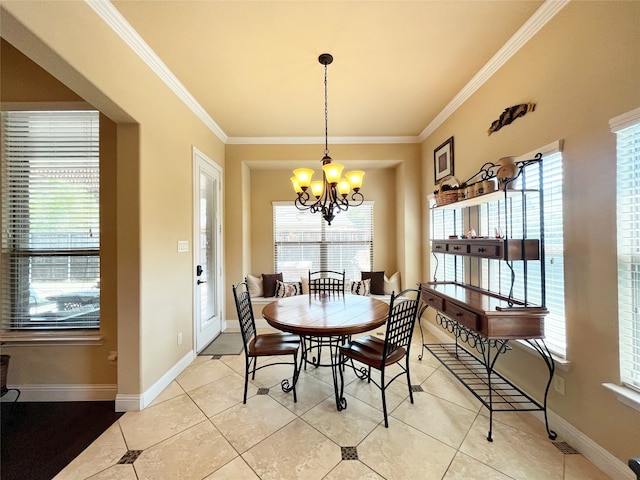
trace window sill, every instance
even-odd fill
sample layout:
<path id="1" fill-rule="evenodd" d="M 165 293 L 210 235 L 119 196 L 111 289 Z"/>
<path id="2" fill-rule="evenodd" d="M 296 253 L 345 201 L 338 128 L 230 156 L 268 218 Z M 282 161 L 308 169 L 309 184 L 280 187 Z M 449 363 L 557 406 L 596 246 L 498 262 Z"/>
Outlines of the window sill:
<path id="1" fill-rule="evenodd" d="M 1 340 L 2 346 L 48 346 L 71 345 L 102 345 L 103 341 L 99 331 L 96 332 L 71 334 L 66 332 L 55 332 L 37 333 L 33 332 L 17 334 L 15 333 L 3 333 Z"/>
<path id="2" fill-rule="evenodd" d="M 640 393 L 630 388 L 620 385 L 609 383 L 603 383 L 602 385 L 606 388 L 613 391 L 616 395 L 617 399 L 622 403 L 636 410 L 640 411 Z"/>

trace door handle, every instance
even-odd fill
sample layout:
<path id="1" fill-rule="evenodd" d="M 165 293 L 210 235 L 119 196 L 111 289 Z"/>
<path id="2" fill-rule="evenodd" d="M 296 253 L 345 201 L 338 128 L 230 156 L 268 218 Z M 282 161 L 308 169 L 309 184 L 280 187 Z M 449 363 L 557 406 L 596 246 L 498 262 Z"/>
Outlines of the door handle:
<path id="1" fill-rule="evenodd" d="M 202 284 L 207 283 L 206 281 L 202 281 L 198 279 L 197 282 L 198 285 Z"/>

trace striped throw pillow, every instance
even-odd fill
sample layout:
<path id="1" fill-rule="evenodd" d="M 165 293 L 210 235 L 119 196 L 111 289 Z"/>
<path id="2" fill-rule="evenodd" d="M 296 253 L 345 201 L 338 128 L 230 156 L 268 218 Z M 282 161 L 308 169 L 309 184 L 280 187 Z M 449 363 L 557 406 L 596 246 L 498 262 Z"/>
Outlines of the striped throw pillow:
<path id="1" fill-rule="evenodd" d="M 366 296 L 370 296 L 371 279 L 367 279 L 360 281 L 353 281 L 351 284 L 351 293 L 357 295 Z"/>

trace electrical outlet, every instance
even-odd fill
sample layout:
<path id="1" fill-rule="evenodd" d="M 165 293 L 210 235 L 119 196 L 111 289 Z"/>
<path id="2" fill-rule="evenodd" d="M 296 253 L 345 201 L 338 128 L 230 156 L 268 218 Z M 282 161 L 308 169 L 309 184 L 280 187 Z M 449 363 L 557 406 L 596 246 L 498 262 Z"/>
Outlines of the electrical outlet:
<path id="1" fill-rule="evenodd" d="M 177 344 L 179 347 L 182 343 L 183 338 L 182 337 L 182 332 L 179 332 L 177 335 Z"/>
<path id="2" fill-rule="evenodd" d="M 558 375 L 554 375 L 553 382 L 554 390 L 561 395 L 565 396 L 565 382 L 564 378 Z"/>

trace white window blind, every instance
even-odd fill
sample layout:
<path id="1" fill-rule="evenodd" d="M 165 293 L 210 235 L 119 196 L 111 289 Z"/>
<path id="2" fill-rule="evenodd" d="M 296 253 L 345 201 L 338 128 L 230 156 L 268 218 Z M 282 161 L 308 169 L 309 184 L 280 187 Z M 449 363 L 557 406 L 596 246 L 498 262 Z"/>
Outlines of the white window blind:
<path id="1" fill-rule="evenodd" d="M 282 272 L 284 281 L 299 281 L 303 277 L 307 278 L 309 270 L 324 270 L 345 271 L 346 279 L 359 280 L 361 271 L 370 271 L 373 264 L 373 202 L 365 202 L 361 205 L 339 213 L 329 226 L 321 215 L 299 210 L 293 203 L 278 203 L 273 203 L 273 220 L 275 272 Z"/>
<path id="2" fill-rule="evenodd" d="M 618 306 L 620 373 L 622 383 L 630 387 L 640 390 L 640 108 L 634 123 L 630 125 L 614 126 L 614 131 L 617 135 L 617 246 L 618 268 Z"/>
<path id="3" fill-rule="evenodd" d="M 3 331 L 78 329 L 94 329 L 99 327 L 100 306 L 99 115 L 97 111 L 12 111 L 2 113 L 2 323 Z"/>
<path id="4" fill-rule="evenodd" d="M 462 209 L 435 209 L 431 211 L 431 240 L 443 240 L 449 238 L 450 235 L 463 235 L 464 233 Z M 447 279 L 454 279 L 458 282 L 465 282 L 465 276 L 464 262 L 462 258 L 454 255 L 432 252 L 432 260 L 430 263 L 430 278 L 435 281 Z"/>
<path id="5" fill-rule="evenodd" d="M 564 239 L 563 235 L 562 160 L 562 153 L 556 149 L 544 153 L 542 164 L 542 185 L 544 212 L 545 286 L 546 306 L 550 313 L 545 318 L 545 342 L 552 353 L 562 357 L 566 357 L 566 338 L 564 288 Z M 525 202 L 518 196 L 492 203 L 480 208 L 479 217 L 479 230 L 481 235 L 493 236 L 495 227 L 502 228 L 505 235 L 510 238 L 540 238 L 539 207 L 540 199 L 537 193 L 527 193 Z M 523 263 L 516 260 L 513 264 L 515 280 L 513 288 L 513 297 L 537 305 L 542 305 L 542 272 L 538 261 Z M 508 296 L 511 284 L 511 270 L 501 262 L 497 263 L 483 260 L 481 286 Z M 525 189 L 539 190 L 540 186 L 537 165 L 526 168 Z M 504 225 L 504 210 L 509 210 L 510 225 Z M 526 223 L 522 220 L 526 212 Z"/>

